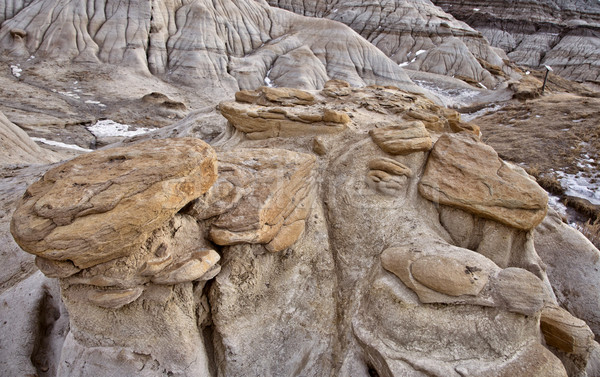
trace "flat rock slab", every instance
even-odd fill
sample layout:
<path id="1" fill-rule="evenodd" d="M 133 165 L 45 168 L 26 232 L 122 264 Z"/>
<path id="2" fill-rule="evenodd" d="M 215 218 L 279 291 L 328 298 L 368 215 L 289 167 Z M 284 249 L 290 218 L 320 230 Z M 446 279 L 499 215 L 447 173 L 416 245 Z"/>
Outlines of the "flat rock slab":
<path id="1" fill-rule="evenodd" d="M 216 154 L 209 145 L 199 139 L 183 138 L 176 139 L 152 140 L 130 146 L 97 151 L 76 158 L 50 170 L 37 182 L 29 187 L 20 201 L 12 219 L 11 232 L 19 245 L 28 252 L 47 259 L 57 261 L 70 261 L 79 268 L 85 268 L 127 255 L 141 246 L 151 232 L 157 229 L 172 217 L 184 206 L 207 191 L 215 181 L 217 176 Z"/>
<path id="2" fill-rule="evenodd" d="M 538 225 L 543 219 L 547 210 L 547 193 L 523 172 L 502 161 L 491 147 L 468 135 L 462 134 L 443 134 L 434 146 L 423 177 L 419 185 L 420 194 L 434 202 L 459 208 L 481 217 L 488 218 L 519 229 L 528 230 Z"/>

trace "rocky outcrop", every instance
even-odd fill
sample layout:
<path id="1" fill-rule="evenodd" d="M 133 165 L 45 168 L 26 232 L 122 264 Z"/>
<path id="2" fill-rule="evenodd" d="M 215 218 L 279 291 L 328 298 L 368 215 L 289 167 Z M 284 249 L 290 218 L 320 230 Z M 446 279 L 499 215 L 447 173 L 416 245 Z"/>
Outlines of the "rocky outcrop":
<path id="1" fill-rule="evenodd" d="M 418 89 L 398 66 L 377 49 L 346 27 L 328 20 L 311 19 L 270 7 L 264 2 L 244 1 L 216 3 L 202 0 L 184 1 L 144 1 L 134 0 L 126 2 L 107 0 L 91 3 L 81 0 L 71 0 L 65 3 L 57 0 L 39 0 L 14 4 L 10 1 L 0 1 L 0 9 L 4 9 L 5 20 L 0 31 L 0 48 L 7 57 L 20 63 L 33 56 L 45 59 L 70 59 L 78 62 L 119 64 L 146 75 L 152 74 L 197 88 L 223 88 L 231 93 L 240 89 L 253 89 L 267 82 L 280 86 L 296 85 L 308 89 L 320 88 L 328 78 L 341 78 L 355 85 L 374 84 L 390 84 Z M 123 19 L 128 19 L 127 26 L 120 26 Z"/>
<path id="2" fill-rule="evenodd" d="M 61 160 L 61 156 L 53 152 L 40 147 L 28 136 L 26 132 L 8 120 L 3 113 L 0 112 L 0 142 L 2 146 L 0 153 L 0 165 L 11 164 L 29 164 L 57 162 Z"/>
<path id="3" fill-rule="evenodd" d="M 47 172 L 41 181 L 29 187 L 15 214 L 10 229 L 20 246 L 41 258 L 59 262 L 72 264 L 72 272 L 128 255 L 142 245 L 149 234 L 161 226 L 186 204 L 206 191 L 216 179 L 216 163 L 212 150 L 204 143 L 189 138 L 169 143 L 158 141 L 142 144 L 135 148 L 117 148 L 94 154 L 84 155 Z M 105 172 L 90 177 L 89 170 Z"/>
<path id="4" fill-rule="evenodd" d="M 201 298 L 195 294 L 191 281 L 208 281 L 218 270 L 219 256 L 202 237 L 198 224 L 189 217 L 177 214 L 182 207 L 208 190 L 216 178 L 216 164 L 214 152 L 207 144 L 196 139 L 176 139 L 144 142 L 128 148 L 115 148 L 83 155 L 48 171 L 41 179 L 27 190 L 13 216 L 11 232 L 22 248 L 36 255 L 36 265 L 49 277 L 60 278 L 62 296 L 71 317 L 71 334 L 66 338 L 57 375 L 79 375 L 102 374 L 105 363 L 118 353 L 127 360 L 112 369 L 117 373 L 129 374 L 146 367 L 146 376 L 156 373 L 158 366 L 175 373 L 207 374 L 208 368 L 203 342 L 194 317 Z M 154 333 L 143 330 L 149 326 L 162 335 L 157 343 Z M 104 348 L 107 352 L 97 352 L 98 347 Z M 125 311 L 131 315 L 114 315 Z"/>
<path id="5" fill-rule="evenodd" d="M 429 1 L 403 1 L 395 0 L 379 2 L 321 1 L 268 0 L 269 4 L 307 16 L 330 19 L 346 24 L 378 48 L 400 66 L 410 69 L 450 76 L 492 89 L 513 73 L 507 62 L 503 61 L 502 55 L 493 49 L 480 33 L 441 10 Z"/>
<path id="6" fill-rule="evenodd" d="M 90 153 L 50 170 L 41 181 L 30 186 L 14 216 L 13 229 L 18 242 L 36 254 L 41 271 L 60 280 L 62 296 L 69 313 L 71 330 L 62 346 L 59 375 L 86 375 L 103 373 L 99 368 L 120 374 L 173 375 L 416 375 L 526 375 L 567 376 L 561 360 L 541 344 L 540 320 L 544 309 L 556 304 L 543 264 L 534 248 L 532 227 L 545 212 L 545 195 L 524 173 L 508 165 L 478 139 L 477 127 L 463 122 L 456 112 L 443 108 L 423 96 L 391 87 L 352 88 L 347 82 L 327 82 L 321 91 L 261 88 L 238 93 L 235 100 L 218 106 L 229 119 L 228 131 L 213 141 L 216 158 L 206 145 L 194 139 L 155 140 Z M 31 228 L 52 220 L 57 229 L 86 218 L 95 220 L 97 230 L 104 230 L 106 247 L 79 239 L 79 252 L 66 257 L 51 250 L 52 230 L 38 239 L 21 242 Z M 464 170 L 467 182 L 483 181 L 483 185 L 468 185 L 476 204 L 465 205 L 463 196 L 445 202 L 428 196 L 422 187 L 434 185 L 432 169 L 447 182 L 457 185 L 455 169 L 469 159 L 476 160 Z M 575 348 L 561 351 L 585 369 L 592 353 L 580 352 L 585 336 L 575 318 L 547 313 L 547 336 L 564 330 L 564 317 L 574 324 L 567 331 Z M 249 114 L 262 114 L 259 124 L 267 129 L 294 129 L 294 133 L 267 133 L 258 138 L 245 124 L 257 118 Z M 91 185 L 74 184 L 84 166 L 95 161 L 97 180 Z M 135 195 L 126 195 L 117 203 L 102 192 L 111 189 L 126 192 L 135 181 Z M 132 219 L 118 206 L 138 201 L 139 219 Z M 316 124 L 337 121 L 344 126 L 334 132 L 320 132 Z M 130 226 L 140 237 L 120 237 L 107 223 L 120 230 Z M 165 216 L 144 217 L 159 202 Z M 147 198 L 155 184 L 162 194 Z M 534 217 L 522 216 L 523 209 L 534 211 Z M 110 251 L 120 242 L 122 255 Z M 73 238 L 88 233 L 72 230 Z M 61 173 L 62 183 L 52 179 Z"/>
<path id="7" fill-rule="evenodd" d="M 498 158 L 496 152 L 490 147 L 480 142 L 476 138 L 445 135 L 436 142 L 419 187 L 420 193 L 429 200 L 465 210 L 481 217 L 490 218 L 518 229 L 531 230 L 545 218 L 547 207 L 547 194 L 521 169 L 505 163 Z"/>
<path id="8" fill-rule="evenodd" d="M 552 210 L 540 226 L 536 228 L 535 246 L 540 256 L 547 265 L 548 276 L 554 288 L 559 304 L 581 319 L 585 320 L 594 333 L 597 340 L 600 335 L 600 310 L 596 292 L 600 284 L 600 278 L 597 273 L 600 266 L 600 254 L 590 241 L 574 229 L 563 223 L 559 215 Z"/>
<path id="9" fill-rule="evenodd" d="M 505 1 L 438 1 L 432 1 L 457 18 L 469 24 L 489 40 L 491 44 L 504 50 L 510 59 L 521 65 L 536 68 L 548 65 L 557 73 L 572 80 L 598 83 L 600 76 L 600 67 L 598 63 L 600 55 L 600 6 L 597 1 L 590 0 L 538 1 L 528 1 L 516 3 Z"/>

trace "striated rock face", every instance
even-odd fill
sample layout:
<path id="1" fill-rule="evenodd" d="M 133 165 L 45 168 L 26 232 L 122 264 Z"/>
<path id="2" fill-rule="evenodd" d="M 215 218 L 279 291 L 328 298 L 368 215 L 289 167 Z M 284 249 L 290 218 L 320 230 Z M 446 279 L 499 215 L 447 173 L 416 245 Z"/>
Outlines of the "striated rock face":
<path id="1" fill-rule="evenodd" d="M 61 156 L 53 152 L 40 147 L 21 129 L 6 118 L 4 114 L 0 112 L 0 142 L 2 146 L 0 153 L 0 165 L 10 164 L 43 163 L 56 162 L 61 160 Z"/>
<path id="2" fill-rule="evenodd" d="M 11 232 L 20 246 L 42 258 L 71 264 L 77 268 L 85 268 L 128 255 L 142 245 L 149 234 L 158 228 L 186 204 L 206 191 L 216 179 L 216 167 L 214 154 L 206 143 L 190 139 L 182 139 L 174 142 L 155 141 L 142 144 L 134 148 L 118 148 L 81 156 L 47 172 L 42 180 L 28 188 L 13 218 Z M 90 175 L 90 171 L 98 171 L 102 174 Z"/>
<path id="3" fill-rule="evenodd" d="M 547 194 L 522 170 L 501 161 L 494 150 L 473 137 L 467 137 L 444 135 L 436 142 L 419 187 L 420 193 L 428 199 L 443 204 L 457 207 L 482 217 L 490 218 L 518 229 L 531 230 L 545 218 L 547 207 Z"/>
<path id="4" fill-rule="evenodd" d="M 328 78 L 341 78 L 355 85 L 374 84 L 390 84 L 411 87 L 412 83 L 403 71 L 380 51 L 346 27 L 328 20 L 311 19 L 270 7 L 266 3 L 246 0 L 238 1 L 214 2 L 202 0 L 136 0 L 126 1 L 106 0 L 91 2 L 80 0 L 45 0 L 18 2 L 3 0 L 0 5 L 4 22 L 0 30 L 0 48 L 6 56 L 23 62 L 32 56 L 44 59 L 67 59 L 87 63 L 109 63 L 131 68 L 142 74 L 151 74 L 198 88 L 207 89 L 223 88 L 231 93 L 240 89 L 253 89 L 267 82 L 280 86 L 293 85 L 308 89 L 321 88 Z"/>
<path id="5" fill-rule="evenodd" d="M 346 24 L 378 48 L 399 65 L 411 70 L 416 70 L 450 76 L 492 89 L 512 74 L 512 70 L 503 59 L 489 44 L 480 33 L 437 7 L 429 0 L 416 0 L 406 1 L 394 0 L 374 2 L 268 0 L 269 4 L 307 16 L 330 19 Z"/>
<path id="6" fill-rule="evenodd" d="M 594 0 L 530 1 L 513 2 L 505 1 L 438 1 L 432 1 L 457 18 L 469 24 L 489 40 L 491 44 L 504 50 L 510 59 L 521 65 L 538 68 L 545 64 L 551 66 L 556 73 L 573 80 L 598 83 L 600 75 L 600 4 Z"/>
<path id="7" fill-rule="evenodd" d="M 535 249 L 532 229 L 545 214 L 546 196 L 524 173 L 502 162 L 495 153 L 478 139 L 478 127 L 464 122 L 456 112 L 441 107 L 421 95 L 382 85 L 357 89 L 342 81 L 329 81 L 321 91 L 264 88 L 239 92 L 235 100 L 218 105 L 229 121 L 228 129 L 209 147 L 193 138 L 156 140 L 86 154 L 52 170 L 28 189 L 13 218 L 13 233 L 25 249 L 38 255 L 37 264 L 46 275 L 60 279 L 61 293 L 69 313 L 71 329 L 62 346 L 58 374 L 83 376 L 95 374 L 206 376 L 276 375 L 337 376 L 494 376 L 524 375 L 567 376 L 562 359 L 585 371 L 594 345 L 583 323 L 555 308 L 557 303 L 542 262 Z M 30 230 L 51 221 L 58 229 L 85 218 L 93 219 L 107 246 L 86 242 L 78 229 L 68 233 L 79 240 L 77 252 L 64 256 L 52 249 L 52 230 L 31 241 Z M 84 167 L 97 173 L 96 186 L 73 185 Z M 128 193 L 128 182 L 136 183 L 135 195 L 124 196 L 118 203 L 101 193 L 112 188 Z M 140 203 L 136 220 L 118 207 L 129 202 Z M 558 339 L 553 353 L 541 344 L 542 333 Z M 448 200 L 428 194 L 427 188 L 442 187 Z M 140 237 L 123 237 L 116 231 L 130 226 Z M 167 214 L 144 217 L 158 202 Z M 160 194 L 146 198 L 153 186 L 160 187 Z M 322 132 L 329 124 L 340 125 L 334 132 Z M 459 183 L 457 172 L 460 167 L 465 174 Z M 112 251 L 120 243 L 122 255 Z M 61 171 L 62 181 L 52 180 Z"/>
<path id="8" fill-rule="evenodd" d="M 71 332 L 66 339 L 57 375 L 102 375 L 105 364 L 118 354 L 128 360 L 113 366 L 114 373 L 128 375 L 145 368 L 144 376 L 157 373 L 158 365 L 176 373 L 207 374 L 208 366 L 201 336 L 194 318 L 198 303 L 191 281 L 211 279 L 218 270 L 219 255 L 201 238 L 198 224 L 189 217 L 176 214 L 184 205 L 206 192 L 216 179 L 216 164 L 214 152 L 206 143 L 196 139 L 151 140 L 128 148 L 116 148 L 83 155 L 50 170 L 26 191 L 13 216 L 11 232 L 21 247 L 36 255 L 36 265 L 48 276 L 60 279 L 62 296 L 71 317 Z M 105 348 L 107 352 L 99 352 L 97 347 Z M 157 342 L 155 332 L 162 335 Z M 123 316 L 114 313 L 130 313 Z"/>

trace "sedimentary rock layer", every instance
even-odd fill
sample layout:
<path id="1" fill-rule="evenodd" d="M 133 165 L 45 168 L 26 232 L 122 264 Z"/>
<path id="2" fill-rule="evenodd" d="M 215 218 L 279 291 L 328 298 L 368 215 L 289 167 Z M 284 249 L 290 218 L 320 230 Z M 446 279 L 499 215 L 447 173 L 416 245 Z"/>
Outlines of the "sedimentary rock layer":
<path id="1" fill-rule="evenodd" d="M 569 0 L 553 1 L 549 0 L 512 2 L 508 1 L 438 1 L 432 1 L 457 18 L 465 22 L 482 33 L 492 45 L 503 49 L 507 53 L 509 58 L 518 64 L 536 68 L 546 65 L 551 66 L 556 73 L 573 80 L 595 82 L 600 82 L 600 3 L 593 0 Z"/>

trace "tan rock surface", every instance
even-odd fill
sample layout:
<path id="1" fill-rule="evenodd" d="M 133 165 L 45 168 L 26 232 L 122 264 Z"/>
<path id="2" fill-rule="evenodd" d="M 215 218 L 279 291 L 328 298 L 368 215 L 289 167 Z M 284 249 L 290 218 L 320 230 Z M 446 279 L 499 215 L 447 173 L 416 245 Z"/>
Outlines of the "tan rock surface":
<path id="1" fill-rule="evenodd" d="M 428 132 L 422 122 L 418 121 L 414 121 L 391 127 L 381 128 L 371 130 L 370 134 L 376 144 L 383 150 L 391 154 L 408 154 L 420 151 L 426 151 L 431 149 L 433 143 Z"/>
<path id="2" fill-rule="evenodd" d="M 566 310 L 555 305 L 548 305 L 544 307 L 541 316 L 541 329 L 547 344 L 560 350 L 569 353 L 580 355 L 587 355 L 591 350 L 594 336 L 592 332 L 585 322 L 573 316 Z"/>
<path id="3" fill-rule="evenodd" d="M 101 374 L 99 365 L 119 375 L 170 372 L 176 375 L 347 375 L 365 377 L 375 372 L 379 375 L 415 375 L 423 373 L 438 377 L 453 375 L 566 375 L 560 360 L 540 344 L 539 316 L 544 304 L 554 301 L 544 268 L 534 248 L 531 232 L 461 209 L 431 201 L 420 194 L 419 187 L 436 152 L 423 149 L 403 154 L 390 154 L 379 146 L 369 131 L 413 124 L 433 142 L 449 138 L 488 151 L 455 112 L 446 110 L 425 97 L 390 87 L 375 86 L 359 89 L 339 81 L 326 83 L 322 91 L 269 90 L 247 91 L 238 94 L 235 106 L 253 107 L 278 121 L 297 110 L 308 123 L 325 116 L 349 121 L 341 132 L 251 139 L 232 124 L 214 142 L 218 170 L 215 183 L 195 199 L 190 196 L 156 228 L 145 233 L 144 241 L 125 255 L 84 268 L 40 257 L 37 264 L 61 280 L 62 295 L 71 316 L 71 334 L 65 338 L 59 372 L 65 375 Z M 475 166 L 509 168 L 493 153 L 478 153 Z M 173 173 L 194 160 L 183 154 L 167 166 Z M 444 155 L 444 162 L 462 161 L 471 147 Z M 456 164 L 439 165 L 439 176 L 452 177 Z M 488 185 L 470 187 L 470 195 L 487 197 Z M 70 213 L 57 207 L 56 221 L 68 222 Z M 524 174 L 511 170 L 516 177 L 530 182 Z M 157 201 L 170 206 L 168 195 Z M 107 208 L 114 202 L 105 197 L 102 202 Z"/>
<path id="4" fill-rule="evenodd" d="M 542 221 L 546 213 L 547 195 L 532 179 L 500 160 L 492 148 L 471 137 L 455 135 L 443 135 L 435 144 L 424 175 L 419 186 L 420 193 L 428 199 L 438 203 L 457 207 L 484 217 L 493 219 L 508 225 L 525 230 L 532 229 Z"/>
<path id="5" fill-rule="evenodd" d="M 304 228 L 303 220 L 307 217 L 314 199 L 314 176 L 315 158 L 310 155 L 275 149 L 239 149 L 235 151 L 219 153 L 219 161 L 223 171 L 214 189 L 220 190 L 220 186 L 232 181 L 236 182 L 236 190 L 243 190 L 247 192 L 225 212 L 216 216 L 211 222 L 210 235 L 212 241 L 219 245 L 231 245 L 243 243 L 254 243 L 269 244 L 270 251 L 279 251 L 285 249 L 296 241 Z"/>
<path id="6" fill-rule="evenodd" d="M 149 141 L 127 148 L 108 149 L 81 156 L 47 172 L 42 179 L 28 189 L 13 216 L 11 230 L 19 245 L 30 252 L 45 258 L 62 261 L 69 260 L 81 269 L 130 254 L 141 246 L 151 232 L 159 227 L 187 203 L 207 191 L 216 178 L 216 165 L 214 152 L 208 145 L 198 140 L 187 139 Z"/>

